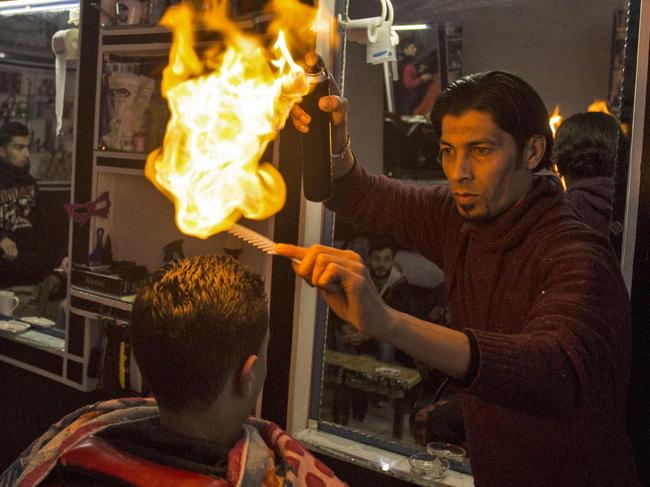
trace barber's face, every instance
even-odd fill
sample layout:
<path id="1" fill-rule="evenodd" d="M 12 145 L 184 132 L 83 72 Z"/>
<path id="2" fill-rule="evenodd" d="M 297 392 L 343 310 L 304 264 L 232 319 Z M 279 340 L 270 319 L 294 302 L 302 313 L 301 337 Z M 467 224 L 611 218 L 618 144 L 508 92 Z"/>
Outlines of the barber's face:
<path id="1" fill-rule="evenodd" d="M 386 248 L 379 250 L 375 250 L 370 253 L 369 264 L 369 269 L 372 276 L 379 279 L 388 277 L 394 263 L 394 254 L 392 248 Z"/>
<path id="2" fill-rule="evenodd" d="M 458 210 L 462 217 L 473 220 L 493 217 L 505 211 L 516 203 L 527 193 L 532 183 L 532 169 L 536 167 L 543 154 L 544 142 L 532 137 L 520 155 L 513 136 L 498 127 L 489 113 L 470 110 L 458 116 L 447 115 L 442 118 L 442 134 L 440 140 L 440 159 Z"/>
<path id="3" fill-rule="evenodd" d="M 29 162 L 29 158 L 30 154 L 29 149 L 29 139 L 25 136 L 14 136 L 6 147 L 0 147 L 0 156 L 4 158 L 10 164 L 16 167 L 25 167 Z"/>

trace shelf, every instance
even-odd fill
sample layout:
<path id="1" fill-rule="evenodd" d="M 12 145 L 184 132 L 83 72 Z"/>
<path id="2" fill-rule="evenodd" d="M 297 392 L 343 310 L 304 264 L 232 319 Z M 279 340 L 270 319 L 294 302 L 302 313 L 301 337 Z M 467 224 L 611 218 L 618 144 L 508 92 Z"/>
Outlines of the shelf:
<path id="1" fill-rule="evenodd" d="M 145 54 L 156 55 L 159 51 L 170 47 L 173 37 L 172 32 L 163 26 L 142 24 L 131 26 L 114 26 L 102 28 L 100 40 L 102 52 L 116 52 L 133 49 Z M 223 26 L 229 28 L 233 24 L 240 29 L 259 36 L 264 36 L 267 27 L 273 17 L 271 13 L 259 13 L 242 17 L 236 18 L 227 26 Z M 218 41 L 222 39 L 221 33 L 215 29 L 196 28 L 195 33 L 195 40 L 198 45 Z"/>
<path id="2" fill-rule="evenodd" d="M 70 295 L 70 307 L 71 311 L 78 315 L 93 318 L 103 317 L 114 319 L 119 322 L 128 323 L 135 295 L 119 296 L 114 296 L 75 286 L 71 286 Z"/>
<path id="3" fill-rule="evenodd" d="M 65 339 L 47 332 L 46 330 L 38 329 L 33 327 L 21 333 L 11 333 L 3 331 L 0 331 L 0 336 L 5 339 L 11 340 L 20 343 L 52 353 L 61 354 L 65 352 Z"/>
<path id="4" fill-rule="evenodd" d="M 115 152 L 111 151 L 95 151 L 96 159 L 96 167 L 97 171 L 132 175 L 144 175 L 144 170 L 146 159 L 148 154 Z"/>

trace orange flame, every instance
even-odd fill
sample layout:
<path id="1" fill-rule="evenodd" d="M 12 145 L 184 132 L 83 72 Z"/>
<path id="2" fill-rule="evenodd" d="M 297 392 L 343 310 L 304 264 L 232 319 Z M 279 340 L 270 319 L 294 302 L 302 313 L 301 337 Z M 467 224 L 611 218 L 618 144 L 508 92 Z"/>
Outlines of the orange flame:
<path id="1" fill-rule="evenodd" d="M 145 171 L 147 178 L 175 204 L 177 226 L 184 233 L 203 238 L 228 229 L 242 216 L 251 219 L 265 219 L 278 212 L 285 204 L 286 186 L 279 172 L 268 162 L 259 162 L 266 148 L 286 122 L 291 108 L 309 91 L 303 69 L 294 62 L 286 44 L 283 23 L 296 46 L 304 52 L 314 49 L 313 19 L 316 9 L 306 7 L 297 0 L 277 0 L 271 3 L 276 15 L 269 29 L 278 35 L 275 43 L 267 50 L 261 40 L 244 33 L 227 19 L 227 0 L 205 0 L 202 12 L 198 14 L 184 4 L 169 9 L 160 23 L 174 31 L 168 66 L 164 69 L 161 90 L 168 102 L 171 114 L 162 146 L 148 155 Z M 223 43 L 207 50 L 200 56 L 194 48 L 194 31 L 198 23 L 223 34 Z"/>
<path id="2" fill-rule="evenodd" d="M 552 132 L 554 138 L 557 130 L 563 119 L 563 118 L 560 114 L 560 109 L 559 105 L 556 105 L 549 119 L 549 122 Z"/>
<path id="3" fill-rule="evenodd" d="M 595 100 L 588 106 L 587 111 L 590 112 L 601 112 L 610 115 L 612 115 L 609 109 L 608 108 L 607 103 L 603 100 Z"/>

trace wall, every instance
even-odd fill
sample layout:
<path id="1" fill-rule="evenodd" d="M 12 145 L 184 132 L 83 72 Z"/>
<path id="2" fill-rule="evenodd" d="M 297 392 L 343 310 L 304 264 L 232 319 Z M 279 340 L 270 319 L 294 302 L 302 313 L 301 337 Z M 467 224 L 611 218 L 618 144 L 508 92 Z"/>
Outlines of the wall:
<path id="1" fill-rule="evenodd" d="M 95 219 L 95 224 L 105 229 L 105 235 L 111 235 L 113 260 L 128 260 L 146 266 L 150 272 L 157 270 L 163 263 L 163 246 L 177 239 L 184 239 L 183 251 L 188 257 L 200 254 L 223 253 L 224 246 L 243 248 L 240 258 L 242 263 L 263 275 L 266 256 L 259 250 L 225 233 L 221 233 L 204 240 L 184 235 L 176 228 L 173 206 L 144 176 L 102 173 L 98 176 L 97 189 L 97 196 L 108 190 L 112 204 L 108 219 Z M 242 220 L 239 223 L 263 234 L 269 234 L 268 227 L 273 220 L 257 221 Z M 93 237 L 92 245 L 96 244 Z"/>
<path id="2" fill-rule="evenodd" d="M 349 130 L 355 154 L 365 168 L 374 173 L 381 173 L 383 169 L 383 133 L 384 87 L 382 65 L 374 66 L 366 63 L 366 46 L 348 42 L 347 51 L 345 81 L 345 95 L 350 102 Z"/>
<path id="3" fill-rule="evenodd" d="M 596 98 L 606 99 L 608 91 L 612 36 L 613 16 L 615 8 L 625 8 L 627 2 L 623 0 L 547 0 L 543 2 L 521 2 L 507 6 L 473 8 L 447 13 L 437 13 L 433 7 L 427 12 L 419 11 L 419 21 L 457 21 L 463 23 L 463 75 L 494 69 L 510 71 L 521 76 L 532 84 L 540 94 L 550 112 L 559 103 L 563 116 L 582 111 Z"/>

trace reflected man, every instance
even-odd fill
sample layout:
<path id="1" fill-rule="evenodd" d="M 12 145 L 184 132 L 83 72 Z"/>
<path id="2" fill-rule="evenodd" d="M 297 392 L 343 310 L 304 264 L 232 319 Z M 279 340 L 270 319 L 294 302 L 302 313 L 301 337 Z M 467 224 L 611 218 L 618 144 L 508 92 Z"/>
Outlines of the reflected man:
<path id="1" fill-rule="evenodd" d="M 30 173 L 29 131 L 24 124 L 17 122 L 9 122 L 0 128 L 0 288 L 12 288 L 20 297 L 21 303 L 16 312 L 17 317 L 29 314 L 40 314 L 41 306 L 39 302 L 41 291 L 33 286 L 42 282 L 44 294 L 49 294 L 54 289 L 60 286 L 60 279 L 54 276 L 46 284 L 42 279 L 60 263 L 63 256 L 53 254 L 48 248 L 47 235 L 42 231 L 43 223 L 43 210 L 40 204 L 37 183 Z"/>
<path id="2" fill-rule="evenodd" d="M 402 311 L 408 311 L 409 287 L 405 276 L 396 264 L 395 259 L 396 250 L 394 242 L 390 238 L 379 236 L 371 236 L 368 240 L 369 249 L 367 263 L 371 278 L 380 296 L 389 306 Z M 374 355 L 378 360 L 385 362 L 393 362 L 395 358 L 395 350 L 391 343 L 379 342 L 360 332 L 350 324 L 343 324 L 340 329 L 338 350 L 345 351 L 348 346 L 352 346 L 356 350 Z"/>
<path id="3" fill-rule="evenodd" d="M 566 197 L 571 203 L 580 217 L 595 230 L 608 237 L 614 191 L 614 180 L 613 176 L 618 147 L 623 135 L 619 123 L 613 116 L 598 112 L 577 113 L 566 119 L 558 128 L 553 148 L 553 160 L 564 179 L 567 188 Z"/>
<path id="4" fill-rule="evenodd" d="M 405 42 L 403 49 L 403 57 L 399 64 L 400 66 L 400 79 L 398 83 L 398 89 L 396 94 L 397 108 L 398 113 L 412 115 L 425 94 L 427 85 L 432 80 L 433 76 L 431 73 L 420 73 L 416 63 L 416 57 L 418 50 L 418 44 L 413 40 L 409 40 Z"/>

